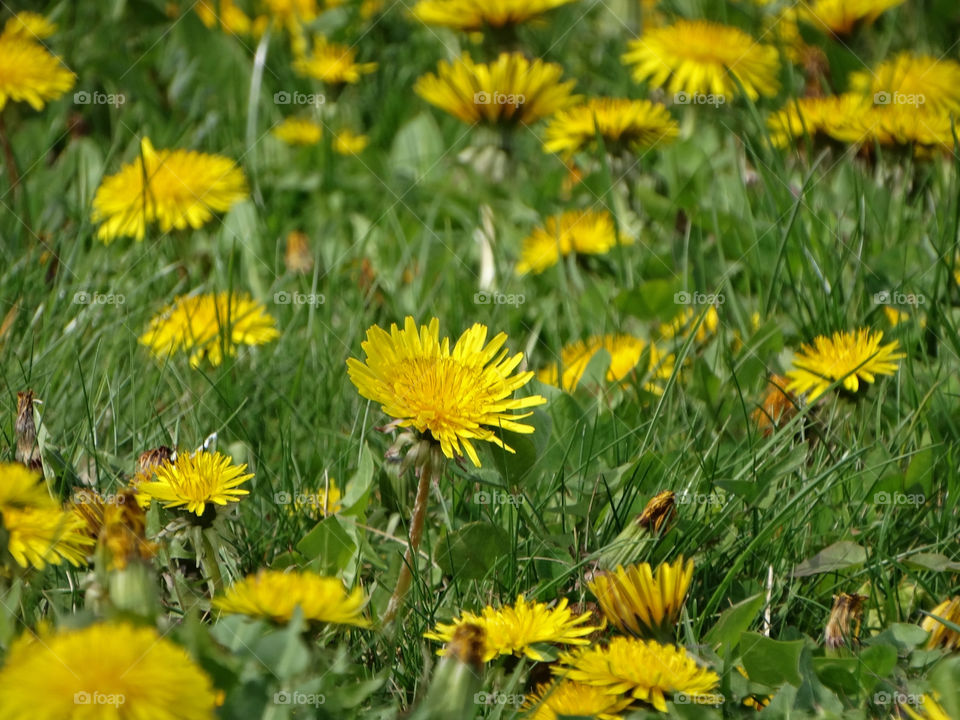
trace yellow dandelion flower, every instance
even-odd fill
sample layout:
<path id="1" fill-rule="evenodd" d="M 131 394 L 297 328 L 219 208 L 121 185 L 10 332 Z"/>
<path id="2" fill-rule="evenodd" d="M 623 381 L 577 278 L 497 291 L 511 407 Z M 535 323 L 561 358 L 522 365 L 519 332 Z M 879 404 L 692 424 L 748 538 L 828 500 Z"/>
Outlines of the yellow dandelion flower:
<path id="1" fill-rule="evenodd" d="M 825 643 L 828 648 L 835 649 L 845 645 L 851 648 L 858 643 L 863 612 L 863 603 L 867 598 L 861 595 L 841 593 L 833 597 L 833 604 L 825 630 Z"/>
<path id="2" fill-rule="evenodd" d="M 214 599 L 213 606 L 226 614 L 241 614 L 249 616 L 266 618 L 279 623 L 289 622 L 295 610 L 299 606 L 305 619 L 310 622 L 370 627 L 371 623 L 361 613 L 366 601 L 363 591 L 358 587 L 348 592 L 341 581 L 334 577 L 325 577 L 310 571 L 289 571 L 263 570 L 231 586 L 224 595 Z"/>
<path id="3" fill-rule="evenodd" d="M 205 26 L 212 29 L 218 27 L 228 33 L 236 35 L 250 35 L 255 23 L 242 9 L 238 8 L 232 0 L 200 0 L 193 8 Z"/>
<path id="4" fill-rule="evenodd" d="M 488 27 L 499 28 L 520 24 L 537 17 L 557 7 L 574 2 L 574 0 L 419 0 L 412 10 L 414 16 L 425 24 L 443 26 L 465 31 L 479 31 Z"/>
<path id="5" fill-rule="evenodd" d="M 347 360 L 349 376 L 363 397 L 381 404 L 384 412 L 397 420 L 400 427 L 412 427 L 421 433 L 429 433 L 449 459 L 461 453 L 461 446 L 476 467 L 481 465 L 472 441 L 487 441 L 513 453 L 492 430 L 498 428 L 525 434 L 533 433 L 534 427 L 518 422 L 533 413 L 517 414 L 511 412 L 544 404 L 546 400 L 540 396 L 511 398 L 512 394 L 527 384 L 534 374 L 530 371 L 511 375 L 523 360 L 522 352 L 509 357 L 507 349 L 501 350 L 507 339 L 506 333 L 500 333 L 487 344 L 487 326 L 476 324 L 462 334 L 451 351 L 449 338 L 439 339 L 439 322 L 436 318 L 418 329 L 412 317 L 406 317 L 402 331 L 394 323 L 388 333 L 376 325 L 369 328 L 362 346 L 367 362 L 351 358 Z"/>
<path id="6" fill-rule="evenodd" d="M 514 605 L 496 609 L 488 605 L 479 615 L 468 612 L 463 613 L 449 624 L 439 623 L 434 631 L 425 633 L 424 637 L 446 643 L 450 643 L 460 626 L 467 625 L 479 626 L 485 633 L 484 663 L 500 655 L 524 656 L 535 661 L 542 661 L 547 658 L 534 646 L 544 643 L 571 645 L 586 645 L 590 642 L 584 638 L 602 627 L 587 625 L 591 618 L 590 612 L 575 617 L 571 611 L 566 599 L 561 599 L 552 609 L 545 603 L 527 601 L 521 594 Z M 443 655 L 446 650 L 439 650 L 438 654 Z"/>
<path id="7" fill-rule="evenodd" d="M 882 309 L 887 320 L 893 328 L 910 319 L 910 314 L 890 305 L 884 305 Z"/>
<path id="8" fill-rule="evenodd" d="M 323 36 L 316 36 L 314 40 L 312 54 L 295 60 L 293 66 L 298 74 L 316 79 L 330 85 L 353 84 L 358 83 L 363 75 L 375 72 L 378 63 L 356 63 L 357 48 L 330 42 Z"/>
<path id="9" fill-rule="evenodd" d="M 0 720 L 17 720 L 28 717 L 38 720 L 62 720 L 66 718 L 149 718 L 153 720 L 212 720 L 215 716 L 215 695 L 210 679 L 184 649 L 158 634 L 155 629 L 122 623 L 104 623 L 83 628 L 41 632 L 37 639 L 29 631 L 13 642 L 0 673 Z"/>
<path id="10" fill-rule="evenodd" d="M 547 219 L 542 227 L 536 229 L 524 240 L 520 258 L 515 271 L 519 276 L 531 272 L 538 274 L 555 265 L 564 257 L 572 253 L 598 255 L 610 252 L 619 242 L 612 215 L 607 210 L 574 210 Z M 628 245 L 633 243 L 632 237 L 620 235 L 619 244 Z"/>
<path id="11" fill-rule="evenodd" d="M 313 145 L 319 143 L 323 135 L 323 128 L 321 124 L 306 118 L 291 118 L 285 119 L 272 129 L 272 134 L 277 138 L 290 145 Z"/>
<path id="12" fill-rule="evenodd" d="M 123 166 L 119 172 L 103 179 L 94 197 L 92 221 L 101 224 L 97 235 L 106 244 L 119 237 L 132 237 L 139 241 L 144 239 L 147 224 L 157 223 L 163 233 L 189 228 L 198 229 L 212 219 L 215 213 L 226 211 L 249 196 L 244 174 L 230 158 L 184 150 L 155 150 L 148 137 L 142 139 L 140 156 L 132 163 Z"/>
<path id="13" fill-rule="evenodd" d="M 39 13 L 25 11 L 19 13 L 8 19 L 4 26 L 3 35 L 18 36 L 33 40 L 42 40 L 54 35 L 58 26 Z"/>
<path id="14" fill-rule="evenodd" d="M 629 50 L 623 57 L 624 62 L 633 66 L 633 78 L 638 83 L 648 81 L 653 87 L 665 87 L 670 94 L 709 94 L 721 98 L 733 98 L 739 91 L 731 75 L 737 79 L 749 97 L 755 101 L 760 95 L 773 96 L 778 90 L 779 56 L 776 47 L 760 43 L 742 30 L 706 21 L 692 21 L 682 20 L 673 25 L 651 30 L 629 44 Z"/>
<path id="15" fill-rule="evenodd" d="M 19 32 L 13 33 L 5 32 L 0 37 L 0 111 L 4 108 L 8 101 L 25 101 L 36 110 L 42 110 L 46 102 L 57 99 L 73 87 L 77 76 L 62 65 L 59 59 L 50 53 L 32 37 L 28 37 Z"/>
<path id="16" fill-rule="evenodd" d="M 293 513 L 305 513 L 311 517 L 324 517 L 335 514 L 342 509 L 342 494 L 334 479 L 329 479 L 326 485 L 315 490 L 298 493 L 293 499 L 292 508 Z"/>
<path id="17" fill-rule="evenodd" d="M 638 637 L 669 639 L 679 618 L 693 574 L 694 565 L 692 559 L 685 562 L 682 556 L 672 564 L 663 563 L 654 571 L 648 563 L 617 567 L 613 573 L 599 573 L 588 586 L 595 596 L 606 619 L 620 630 Z"/>
<path id="18" fill-rule="evenodd" d="M 364 151 L 369 145 L 370 139 L 367 135 L 356 133 L 348 129 L 343 129 L 336 137 L 333 144 L 334 151 L 341 155 L 358 155 Z"/>
<path id="19" fill-rule="evenodd" d="M 93 490 L 85 489 L 74 492 L 69 509 L 84 522 L 84 533 L 103 548 L 108 570 L 123 570 L 134 559 L 150 560 L 157 552 L 157 545 L 146 540 L 146 515 L 138 500 L 136 490 L 128 488 L 106 498 Z"/>
<path id="20" fill-rule="evenodd" d="M 921 696 L 921 708 L 917 710 L 912 709 L 909 704 L 904 704 L 897 706 L 901 709 L 913 720 L 954 720 L 939 702 L 940 696 L 936 693 L 926 694 Z"/>
<path id="21" fill-rule="evenodd" d="M 868 329 L 860 329 L 854 332 L 836 332 L 831 337 L 819 336 L 814 339 L 813 346 L 803 344 L 793 360 L 793 369 L 786 374 L 791 380 L 786 390 L 799 394 L 809 393 L 808 401 L 812 402 L 825 392 L 836 381 L 842 380 L 842 386 L 848 391 L 854 393 L 860 389 L 860 381 L 873 384 L 877 375 L 892 375 L 899 369 L 895 361 L 906 357 L 897 351 L 900 345 L 897 341 L 881 346 L 883 331 L 872 332 Z"/>
<path id="22" fill-rule="evenodd" d="M 454 63 L 440 61 L 436 75 L 429 73 L 418 79 L 413 90 L 422 98 L 466 123 L 509 123 L 530 124 L 572 104 L 576 99 L 571 93 L 575 81 L 561 82 L 562 66 L 537 60 L 530 61 L 519 53 L 502 53 L 493 63 L 476 63 L 466 54 Z"/>
<path id="23" fill-rule="evenodd" d="M 666 711 L 665 696 L 669 694 L 683 694 L 693 700 L 713 704 L 712 693 L 719 683 L 719 676 L 709 669 L 702 667 L 681 647 L 632 638 L 616 637 L 606 646 L 594 646 L 561 655 L 559 664 L 551 670 L 562 678 L 602 688 L 612 695 L 628 694 L 634 698 L 649 703 L 662 712 Z"/>
<path id="24" fill-rule="evenodd" d="M 631 705 L 631 699 L 612 696 L 602 688 L 575 682 L 561 681 L 551 684 L 539 684 L 532 695 L 527 696 L 521 710 L 530 713 L 523 716 L 529 720 L 558 720 L 562 717 L 570 716 L 596 718 L 600 720 L 620 720 L 618 713 Z"/>
<path id="25" fill-rule="evenodd" d="M 777 147 L 786 147 L 795 139 L 807 137 L 814 139 L 821 135 L 845 142 L 856 142 L 863 139 L 862 132 L 856 129 L 861 117 L 869 111 L 870 102 L 857 92 L 836 96 L 799 98 L 791 101 L 780 110 L 770 116 L 768 122 L 772 143 Z"/>
<path id="26" fill-rule="evenodd" d="M 885 146 L 899 147 L 914 146 L 918 155 L 929 154 L 932 150 L 952 151 L 954 147 L 953 124 L 950 116 L 923 105 L 916 107 L 905 104 L 888 104 L 869 107 L 867 111 L 852 119 L 848 127 L 843 128 L 846 136 L 839 139 L 869 147 L 875 143 Z"/>
<path id="27" fill-rule="evenodd" d="M 235 356 L 239 345 L 255 346 L 267 343 L 279 337 L 275 319 L 267 313 L 265 307 L 247 294 L 222 292 L 215 294 L 180 296 L 153 318 L 147 331 L 139 338 L 139 342 L 149 348 L 152 354 L 159 358 L 166 358 L 178 351 L 191 352 L 190 365 L 197 368 L 205 357 L 214 368 L 222 363 L 224 350 L 230 356 Z"/>
<path id="28" fill-rule="evenodd" d="M 579 384 L 586 369 L 593 357 L 603 348 L 610 354 L 611 360 L 606 376 L 608 382 L 617 382 L 623 380 L 637 367 L 645 350 L 649 350 L 649 361 L 647 370 L 656 380 L 668 379 L 673 371 L 674 355 L 664 357 L 655 345 L 649 344 L 641 338 L 627 335 L 606 335 L 591 337 L 586 341 L 578 341 L 564 347 L 561 352 L 562 377 L 558 377 L 558 369 L 556 363 L 538 372 L 537 377 L 542 382 L 560 387 L 569 392 L 573 392 Z M 660 396 L 664 390 L 655 382 L 649 382 L 644 385 L 644 389 Z"/>
<path id="29" fill-rule="evenodd" d="M 551 118 L 545 130 L 544 151 L 569 156 L 595 142 L 597 135 L 602 137 L 607 148 L 634 150 L 670 143 L 679 134 L 679 127 L 665 106 L 645 100 L 631 100 L 619 98 L 591 98 L 585 103 L 559 112 Z"/>
<path id="30" fill-rule="evenodd" d="M 790 382 L 789 378 L 774 373 L 768 380 L 768 388 L 761 405 L 754 410 L 751 417 L 758 427 L 765 435 L 769 436 L 777 429 L 788 423 L 797 413 L 798 401 L 795 395 L 786 389 Z"/>
<path id="31" fill-rule="evenodd" d="M 882 63 L 872 71 L 854 72 L 850 77 L 851 90 L 867 96 L 875 105 L 904 104 L 912 106 L 924 106 L 932 111 L 947 114 L 960 114 L 960 62 L 950 59 L 940 59 L 934 56 L 904 52 Z"/>
<path id="32" fill-rule="evenodd" d="M 705 308 L 695 312 L 694 308 L 688 308 L 680 313 L 668 323 L 661 324 L 658 329 L 661 338 L 665 341 L 677 338 L 686 339 L 696 329 L 694 340 L 698 343 L 703 343 L 715 335 L 719 326 L 719 314 L 715 306 L 710 305 Z"/>
<path id="33" fill-rule="evenodd" d="M 268 13 L 282 25 L 287 27 L 313 21 L 319 15 L 319 8 L 316 0 L 264 0 L 264 4 Z"/>
<path id="34" fill-rule="evenodd" d="M 930 633 L 927 648 L 932 649 L 942 646 L 950 651 L 960 650 L 960 633 L 948 627 L 936 618 L 941 618 L 955 625 L 960 625 L 960 595 L 943 602 L 934 608 L 924 619 L 921 625 L 922 629 Z"/>
<path id="35" fill-rule="evenodd" d="M 886 10 L 902 4 L 906 0 L 811 0 L 801 0 L 798 10 L 801 19 L 823 32 L 842 34 L 849 34 L 859 22 L 865 25 L 871 24 Z"/>
<path id="36" fill-rule="evenodd" d="M 63 559 L 75 566 L 81 565 L 87 556 L 89 548 L 94 544 L 85 531 L 85 523 L 73 512 L 55 507 L 31 507 L 23 509 L 6 508 L 2 510 L 2 524 L 8 534 L 7 550 L 19 566 L 43 569 L 48 564 L 59 565 Z"/>
<path id="37" fill-rule="evenodd" d="M 56 508 L 56 504 L 51 497 L 40 473 L 21 464 L 12 462 L 8 463 L 0 463 L 0 512 L 10 509 L 41 508 Z"/>
<path id="38" fill-rule="evenodd" d="M 139 484 L 138 491 L 161 503 L 167 508 L 182 507 L 200 517 L 210 504 L 225 506 L 229 503 L 238 502 L 242 496 L 248 495 L 250 491 L 238 487 L 253 477 L 252 473 L 243 474 L 247 465 L 232 465 L 232 457 L 201 451 L 194 454 L 178 453 L 176 461 L 163 463 L 155 469 L 155 479 Z"/>

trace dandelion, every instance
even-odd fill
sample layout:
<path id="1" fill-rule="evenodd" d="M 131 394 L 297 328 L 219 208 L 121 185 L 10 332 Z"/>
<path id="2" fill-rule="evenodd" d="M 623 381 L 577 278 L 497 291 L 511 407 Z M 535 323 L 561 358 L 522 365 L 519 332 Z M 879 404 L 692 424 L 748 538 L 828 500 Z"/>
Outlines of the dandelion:
<path id="1" fill-rule="evenodd" d="M 930 633 L 927 646 L 930 650 L 941 646 L 950 651 L 960 650 L 960 633 L 944 624 L 938 617 L 954 625 L 960 625 L 960 595 L 951 599 L 947 599 L 934 608 L 924 619 L 921 625 L 922 629 Z"/>
<path id="2" fill-rule="evenodd" d="M 18 36 L 33 40 L 42 40 L 54 35 L 58 26 L 39 13 L 24 11 L 16 14 L 6 21 L 2 34 L 6 36 Z"/>
<path id="3" fill-rule="evenodd" d="M 370 139 L 367 135 L 356 133 L 348 129 L 343 129 L 335 138 L 333 144 L 334 151 L 341 155 L 358 155 L 364 151 L 369 144 Z"/>
<path id="4" fill-rule="evenodd" d="M 602 137 L 607 148 L 616 151 L 621 149 L 635 151 L 671 142 L 679 133 L 679 126 L 664 106 L 645 100 L 631 100 L 619 98 L 592 98 L 585 103 L 559 112 L 551 118 L 545 132 L 544 151 L 568 156 L 595 142 L 597 135 Z"/>
<path id="5" fill-rule="evenodd" d="M 83 565 L 93 541 L 86 535 L 83 521 L 72 512 L 63 510 L 57 506 L 51 507 L 36 506 L 23 509 L 2 509 L 2 524 L 7 533 L 7 550 L 17 564 L 23 567 L 45 568 L 48 564 L 59 565 L 64 560 L 74 566 Z"/>
<path id="6" fill-rule="evenodd" d="M 362 76 L 374 72 L 378 63 L 356 63 L 357 50 L 353 47 L 329 42 L 324 36 L 316 36 L 311 54 L 295 60 L 293 67 L 298 74 L 315 79 L 330 85 L 357 84 Z"/>
<path id="7" fill-rule="evenodd" d="M 623 235 L 618 235 L 612 215 L 607 210 L 573 210 L 547 219 L 543 226 L 536 229 L 523 241 L 520 260 L 516 267 L 516 274 L 521 275 L 531 272 L 540 273 L 557 264 L 561 258 L 571 254 L 598 255 L 609 253 L 617 244 L 628 245 L 633 243 L 633 238 Z"/>
<path id="8" fill-rule="evenodd" d="M 810 24 L 822 32 L 841 34 L 850 34 L 857 24 L 870 25 L 885 11 L 901 4 L 906 0 L 801 0 L 798 10 L 800 19 Z"/>
<path id="9" fill-rule="evenodd" d="M 928 55 L 903 52 L 882 63 L 873 70 L 854 73 L 850 76 L 849 83 L 852 91 L 861 93 L 876 104 L 906 104 L 912 106 L 923 106 L 930 111 L 945 114 L 960 114 L 960 62 L 950 59 L 941 59 Z"/>
<path id="10" fill-rule="evenodd" d="M 287 270 L 296 274 L 306 274 L 311 272 L 314 266 L 314 258 L 311 252 L 309 238 L 305 233 L 298 231 L 292 231 L 287 235 L 284 262 Z"/>
<path id="11" fill-rule="evenodd" d="M 543 643 L 573 645 L 586 645 L 590 642 L 585 637 L 602 628 L 587 624 L 591 618 L 590 612 L 577 616 L 569 609 L 567 599 L 562 599 L 552 608 L 546 604 L 534 601 L 529 603 L 521 594 L 514 605 L 496 609 L 489 605 L 479 614 L 465 612 L 448 624 L 439 623 L 433 631 L 425 633 L 424 637 L 446 643 L 450 642 L 463 625 L 473 625 L 483 629 L 485 636 L 484 663 L 502 655 L 524 656 L 535 661 L 543 661 L 547 659 L 536 646 Z M 446 651 L 441 649 L 438 654 L 443 655 Z"/>
<path id="12" fill-rule="evenodd" d="M 56 504 L 51 497 L 40 473 L 19 463 L 0 463 L 0 512 L 11 509 L 20 510 L 33 507 L 48 508 L 55 508 Z"/>
<path id="13" fill-rule="evenodd" d="M 278 623 L 288 623 L 298 607 L 308 622 L 368 627 L 372 623 L 361 615 L 366 601 L 363 591 L 358 587 L 348 592 L 338 578 L 322 576 L 310 571 L 285 571 L 263 570 L 231 586 L 224 595 L 214 599 L 213 606 L 226 614 L 241 614 L 253 617 L 262 617 Z"/>
<path id="14" fill-rule="evenodd" d="M 676 514 L 675 493 L 669 490 L 659 492 L 649 501 L 641 514 L 636 520 L 637 525 L 646 529 L 651 533 L 660 534 L 663 529 L 669 527 Z"/>
<path id="15" fill-rule="evenodd" d="M 634 698 L 648 703 L 662 712 L 666 711 L 665 697 L 670 694 L 682 694 L 698 702 L 718 702 L 712 694 L 719 682 L 719 675 L 699 665 L 683 648 L 631 638 L 616 637 L 606 646 L 594 646 L 569 653 L 561 654 L 559 664 L 552 668 L 554 673 L 564 679 L 602 688 L 611 696 L 627 694 Z"/>
<path id="16" fill-rule="evenodd" d="M 841 594 L 834 596 L 833 606 L 825 630 L 825 643 L 828 648 L 835 649 L 845 645 L 851 647 L 858 643 L 865 596 L 854 594 L 839 593 Z"/>
<path id="17" fill-rule="evenodd" d="M 193 9 L 207 28 L 219 27 L 226 32 L 236 35 L 249 35 L 254 32 L 255 22 L 243 10 L 236 6 L 233 0 L 199 0 Z"/>
<path id="18" fill-rule="evenodd" d="M 672 340 L 677 338 L 686 339 L 693 335 L 695 342 L 702 344 L 715 335 L 719 326 L 719 314 L 715 306 L 710 305 L 696 311 L 692 308 L 688 308 L 680 313 L 669 322 L 661 324 L 658 329 L 662 341 Z"/>
<path id="19" fill-rule="evenodd" d="M 631 698 L 620 698 L 609 694 L 603 688 L 570 681 L 561 681 L 551 684 L 539 684 L 532 695 L 527 696 L 521 709 L 530 713 L 524 716 L 530 720 L 558 720 L 562 717 L 570 716 L 596 718 L 600 720 L 619 720 L 619 713 L 631 704 Z"/>
<path id="20" fill-rule="evenodd" d="M 807 400 L 812 402 L 825 393 L 834 382 L 841 381 L 843 388 L 854 394 L 860 389 L 861 382 L 873 384 L 877 375 L 892 375 L 899 369 L 896 361 L 906 356 L 898 351 L 899 345 L 897 341 L 881 346 L 883 332 L 860 329 L 854 332 L 836 332 L 831 337 L 819 336 L 815 338 L 812 346 L 804 344 L 794 358 L 792 370 L 787 373 L 790 382 L 786 389 L 797 394 L 809 393 Z"/>
<path id="21" fill-rule="evenodd" d="M 132 163 L 123 166 L 118 173 L 104 178 L 94 197 L 92 221 L 101 224 L 97 236 L 107 244 L 119 237 L 132 237 L 139 241 L 144 239 L 147 225 L 157 223 L 163 233 L 189 228 L 198 229 L 211 220 L 216 212 L 225 212 L 248 196 L 246 180 L 241 170 L 229 158 L 185 150 L 155 150 L 148 137 L 141 140 L 141 155 Z"/>
<path id="22" fill-rule="evenodd" d="M 488 27 L 501 28 L 517 25 L 535 18 L 557 7 L 568 4 L 575 0 L 419 0 L 413 8 L 413 15 L 424 24 L 448 27 L 465 31 L 479 31 Z"/>
<path id="23" fill-rule="evenodd" d="M 0 673 L 0 720 L 17 720 L 28 717 L 40 720 L 59 720 L 63 718 L 149 718 L 153 720 L 213 720 L 216 698 L 210 679 L 184 649 L 158 634 L 155 629 L 122 623 L 102 623 L 82 629 L 41 630 L 38 638 L 29 631 L 13 642 Z"/>
<path id="24" fill-rule="evenodd" d="M 303 512 L 312 517 L 325 517 L 336 514 L 342 509 L 342 494 L 334 479 L 329 479 L 325 485 L 316 490 L 298 494 L 297 498 L 294 502 L 292 508 L 296 512 Z"/>
<path id="25" fill-rule="evenodd" d="M 720 97 L 733 97 L 738 94 L 737 81 L 751 100 L 756 100 L 760 95 L 773 96 L 778 90 L 779 57 L 776 47 L 760 43 L 738 28 L 705 21 L 693 21 L 681 20 L 673 25 L 650 30 L 638 39 L 630 42 L 628 51 L 623 57 L 624 62 L 633 66 L 633 78 L 637 83 L 648 82 L 654 87 L 665 87 L 668 93 L 710 94 Z"/>
<path id="26" fill-rule="evenodd" d="M 9 101 L 26 102 L 36 111 L 43 110 L 46 102 L 57 99 L 73 87 L 77 76 L 61 64 L 58 58 L 50 53 L 24 30 L 11 32 L 11 19 L 0 39 L 0 112 Z"/>
<path id="27" fill-rule="evenodd" d="M 319 143 L 323 135 L 323 127 L 319 123 L 303 118 L 286 118 L 271 131 L 274 136 L 284 142 L 291 145 L 302 145 L 307 146 Z"/>
<path id="28" fill-rule="evenodd" d="M 519 53 L 503 53 L 492 64 L 476 63 L 466 54 L 452 64 L 441 60 L 436 75 L 429 73 L 419 78 L 414 88 L 416 93 L 430 103 L 469 124 L 486 123 L 531 124 L 572 104 L 576 99 L 571 93 L 575 81 L 561 82 L 562 66 L 537 60 L 530 61 Z"/>
<path id="29" fill-rule="evenodd" d="M 770 435 L 776 430 L 789 422 L 797 413 L 798 400 L 795 395 L 786 389 L 790 382 L 789 378 L 774 374 L 768 380 L 768 389 L 760 406 L 754 410 L 751 416 L 758 428 L 766 436 Z"/>
<path id="30" fill-rule="evenodd" d="M 247 464 L 233 465 L 231 457 L 199 450 L 196 454 L 178 453 L 176 461 L 167 461 L 155 469 L 155 479 L 139 484 L 138 491 L 154 500 L 161 502 L 165 508 L 182 508 L 201 517 L 209 505 L 225 506 L 229 503 L 239 502 L 241 497 L 247 495 L 249 491 L 239 487 L 254 476 L 250 473 L 244 473 Z"/>
<path id="31" fill-rule="evenodd" d="M 771 141 L 774 146 L 783 148 L 790 145 L 793 140 L 806 137 L 813 138 L 824 136 L 845 142 L 857 141 L 862 138 L 862 133 L 856 129 L 859 120 L 868 109 L 870 102 L 858 93 L 850 93 L 837 96 L 799 98 L 791 101 L 779 111 L 771 115 L 767 122 L 771 135 Z"/>
<path id="32" fill-rule="evenodd" d="M 914 720 L 952 720 L 951 716 L 940 703 L 940 696 L 934 692 L 929 694 L 925 694 L 921 696 L 921 708 L 916 710 L 905 704 L 899 706 L 908 716 Z"/>
<path id="33" fill-rule="evenodd" d="M 255 346 L 267 343 L 279 337 L 275 319 L 267 313 L 263 305 L 246 294 L 221 292 L 217 294 L 207 294 L 179 297 L 151 320 L 148 330 L 139 338 L 139 342 L 149 348 L 153 355 L 159 358 L 166 358 L 178 351 L 190 352 L 190 365 L 196 369 L 205 357 L 214 368 L 222 363 L 224 351 L 230 356 L 235 356 L 237 347 L 243 345 Z"/>
<path id="34" fill-rule="evenodd" d="M 692 559 L 685 562 L 682 556 L 672 564 L 663 563 L 654 571 L 648 563 L 617 567 L 614 573 L 600 573 L 587 585 L 596 597 L 606 619 L 620 630 L 638 637 L 648 637 L 666 639 L 670 637 L 677 622 L 692 578 L 694 566 Z"/>
<path id="35" fill-rule="evenodd" d="M 644 390 L 660 396 L 664 391 L 655 381 L 668 379 L 672 375 L 674 367 L 674 355 L 663 356 L 656 346 L 634 336 L 608 334 L 573 343 L 564 347 L 561 352 L 562 375 L 558 375 L 558 368 L 555 363 L 537 373 L 541 382 L 561 387 L 568 392 L 574 391 L 579 384 L 590 362 L 599 351 L 604 350 L 610 355 L 610 363 L 605 379 L 610 382 L 619 382 L 628 376 L 639 365 L 645 351 L 649 355 L 646 372 L 655 379 L 644 384 Z"/>

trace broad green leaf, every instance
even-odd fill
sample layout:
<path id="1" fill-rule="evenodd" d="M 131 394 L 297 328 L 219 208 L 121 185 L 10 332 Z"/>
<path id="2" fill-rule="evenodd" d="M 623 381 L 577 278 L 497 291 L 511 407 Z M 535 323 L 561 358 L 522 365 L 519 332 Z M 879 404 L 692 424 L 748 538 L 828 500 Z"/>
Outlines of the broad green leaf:
<path id="1" fill-rule="evenodd" d="M 741 635 L 740 643 L 743 665 L 751 681 L 758 682 L 774 687 L 787 683 L 799 686 L 802 680 L 799 668 L 800 657 L 805 645 L 804 641 L 776 641 L 754 632 L 745 632 Z"/>
<path id="2" fill-rule="evenodd" d="M 443 537 L 437 544 L 434 551 L 434 559 L 446 575 L 455 575 L 461 579 L 483 579 L 495 564 L 500 556 L 510 552 L 510 541 L 505 531 L 499 527 L 485 522 L 473 522 Z"/>
<path id="3" fill-rule="evenodd" d="M 342 522 L 335 516 L 330 516 L 319 522 L 296 546 L 298 551 L 311 561 L 315 560 L 319 570 L 327 572 L 337 572 L 343 570 L 349 563 L 351 558 L 356 550 L 356 545 L 353 540 L 343 526 Z"/>
<path id="4" fill-rule="evenodd" d="M 866 550 L 858 544 L 848 541 L 841 541 L 831 545 L 820 552 L 797 565 L 793 572 L 793 577 L 806 577 L 822 573 L 833 572 L 863 564 L 866 560 Z"/>
<path id="5" fill-rule="evenodd" d="M 753 622 L 765 603 L 763 594 L 759 593 L 740 602 L 726 609 L 713 627 L 709 630 L 704 639 L 705 643 L 715 648 L 722 647 L 728 650 L 733 650 L 737 641 Z"/>

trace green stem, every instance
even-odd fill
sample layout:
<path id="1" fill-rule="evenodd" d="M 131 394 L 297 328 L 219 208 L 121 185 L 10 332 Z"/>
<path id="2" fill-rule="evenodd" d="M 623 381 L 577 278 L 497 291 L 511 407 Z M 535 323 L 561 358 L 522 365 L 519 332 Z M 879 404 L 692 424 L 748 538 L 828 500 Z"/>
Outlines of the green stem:
<path id="1" fill-rule="evenodd" d="M 203 552 L 204 556 L 204 567 L 212 585 L 212 590 L 211 595 L 215 594 L 216 590 L 223 587 L 223 583 L 221 573 L 219 568 L 218 553 L 217 549 L 212 542 L 209 534 L 213 530 L 204 528 L 200 531 L 202 539 Z"/>

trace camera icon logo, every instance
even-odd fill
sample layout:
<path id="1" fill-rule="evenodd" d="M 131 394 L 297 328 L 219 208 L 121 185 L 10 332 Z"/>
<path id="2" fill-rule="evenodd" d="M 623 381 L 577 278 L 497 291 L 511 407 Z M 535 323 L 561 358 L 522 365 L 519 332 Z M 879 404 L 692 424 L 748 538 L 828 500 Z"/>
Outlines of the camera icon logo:
<path id="1" fill-rule="evenodd" d="M 474 103 L 478 105 L 486 105 L 491 104 L 492 101 L 491 94 L 484 91 L 475 93 L 474 98 Z"/>
<path id="2" fill-rule="evenodd" d="M 285 91 L 280 91 L 274 94 L 274 100 L 275 104 L 282 105 L 286 105 L 290 104 L 291 100 L 291 94 Z"/>
<path id="3" fill-rule="evenodd" d="M 874 94 L 874 104 L 879 105 L 889 105 L 892 99 L 890 93 L 885 91 L 881 91 Z"/>
<path id="4" fill-rule="evenodd" d="M 288 705 L 292 704 L 292 694 L 288 691 L 280 691 L 275 693 L 273 699 L 274 704 L 281 705 Z"/>
<path id="5" fill-rule="evenodd" d="M 274 303 L 280 305 L 287 305 L 291 304 L 291 293 L 284 291 L 279 291 L 274 294 Z"/>
<path id="6" fill-rule="evenodd" d="M 481 305 L 487 305 L 491 303 L 491 293 L 483 291 L 481 291 L 474 294 L 474 303 Z"/>
<path id="7" fill-rule="evenodd" d="M 690 103 L 690 95 L 682 90 L 674 95 L 674 103 L 684 105 Z"/>
<path id="8" fill-rule="evenodd" d="M 690 293 L 686 291 L 679 291 L 674 294 L 674 303 L 682 305 L 688 305 L 692 302 L 692 297 Z"/>
<path id="9" fill-rule="evenodd" d="M 75 104 L 85 105 L 91 103 L 91 96 L 89 92 L 85 91 L 79 91 L 74 93 L 73 100 Z"/>
<path id="10" fill-rule="evenodd" d="M 289 505 L 292 501 L 292 495 L 288 492 L 282 491 L 274 494 L 274 502 L 279 505 Z"/>

